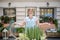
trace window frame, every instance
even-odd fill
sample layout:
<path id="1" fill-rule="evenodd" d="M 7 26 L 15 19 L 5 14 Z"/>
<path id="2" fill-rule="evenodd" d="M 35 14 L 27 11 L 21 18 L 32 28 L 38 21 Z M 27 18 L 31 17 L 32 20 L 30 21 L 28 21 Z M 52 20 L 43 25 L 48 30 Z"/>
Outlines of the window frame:
<path id="1" fill-rule="evenodd" d="M 14 20 L 16 23 L 16 8 L 3 8 L 3 16 L 6 16 L 6 14 L 5 10 L 8 9 L 8 10 L 13 9 L 15 12 L 15 20 Z M 14 18 L 13 16 L 12 18 Z M 10 16 L 10 18 L 11 18 L 11 17 Z"/>

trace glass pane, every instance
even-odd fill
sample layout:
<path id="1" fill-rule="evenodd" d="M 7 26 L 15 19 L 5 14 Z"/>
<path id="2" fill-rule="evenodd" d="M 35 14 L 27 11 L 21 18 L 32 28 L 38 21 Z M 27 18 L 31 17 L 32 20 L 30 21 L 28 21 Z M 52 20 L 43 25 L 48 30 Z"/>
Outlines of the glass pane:
<path id="1" fill-rule="evenodd" d="M 45 9 L 45 14 L 44 17 L 47 13 L 47 9 Z"/>

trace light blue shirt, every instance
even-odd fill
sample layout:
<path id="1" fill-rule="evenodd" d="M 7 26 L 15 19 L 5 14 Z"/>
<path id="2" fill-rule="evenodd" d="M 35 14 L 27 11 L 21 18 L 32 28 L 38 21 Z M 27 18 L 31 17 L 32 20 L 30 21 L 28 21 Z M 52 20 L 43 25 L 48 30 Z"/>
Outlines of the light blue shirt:
<path id="1" fill-rule="evenodd" d="M 36 24 L 36 17 L 34 15 L 32 19 L 31 19 L 28 17 L 25 18 L 26 27 L 30 28 L 35 26 Z"/>

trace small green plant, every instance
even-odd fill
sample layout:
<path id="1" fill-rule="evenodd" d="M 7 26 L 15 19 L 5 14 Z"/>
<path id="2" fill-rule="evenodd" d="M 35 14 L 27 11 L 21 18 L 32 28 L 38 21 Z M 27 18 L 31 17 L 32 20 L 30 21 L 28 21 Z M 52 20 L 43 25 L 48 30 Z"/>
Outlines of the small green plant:
<path id="1" fill-rule="evenodd" d="M 44 21 L 41 17 L 39 20 L 39 23 L 43 23 Z"/>
<path id="2" fill-rule="evenodd" d="M 9 18 L 10 17 L 6 16 L 4 18 L 4 23 L 9 23 Z"/>
<path id="3" fill-rule="evenodd" d="M 53 22 L 55 25 L 57 29 L 58 27 L 58 20 L 56 19 L 55 18 Z"/>
<path id="4" fill-rule="evenodd" d="M 44 22 L 49 22 L 49 17 L 43 17 Z"/>
<path id="5" fill-rule="evenodd" d="M 0 23 L 0 27 L 3 27 L 3 25 L 4 24 Z"/>
<path id="6" fill-rule="evenodd" d="M 41 36 L 43 35 L 43 31 L 38 28 L 40 27 L 34 26 L 34 28 L 27 28 L 26 33 L 30 39 L 30 40 L 34 39 L 39 40 L 41 40 Z"/>
<path id="7" fill-rule="evenodd" d="M 0 17 L 2 24 L 4 21 L 4 16 L 2 16 Z"/>
<path id="8" fill-rule="evenodd" d="M 58 29 L 57 32 L 60 33 L 60 29 Z"/>
<path id="9" fill-rule="evenodd" d="M 3 28 L 3 24 L 1 22 L 0 24 L 0 32 L 2 32 Z"/>
<path id="10" fill-rule="evenodd" d="M 2 23 L 9 23 L 9 17 L 7 16 L 1 16 L 0 18 Z"/>
<path id="11" fill-rule="evenodd" d="M 21 27 L 19 28 L 17 28 L 17 32 L 19 33 L 23 33 L 25 30 L 25 28 Z"/>

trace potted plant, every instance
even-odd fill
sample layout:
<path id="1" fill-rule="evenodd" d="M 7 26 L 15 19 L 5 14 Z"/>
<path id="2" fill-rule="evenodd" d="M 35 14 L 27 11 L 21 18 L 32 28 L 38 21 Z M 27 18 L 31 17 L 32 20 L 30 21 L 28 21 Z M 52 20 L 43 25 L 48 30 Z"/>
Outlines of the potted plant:
<path id="1" fill-rule="evenodd" d="M 25 28 L 21 27 L 20 28 L 16 28 L 17 32 L 19 35 L 18 34 L 19 38 L 18 36 L 19 40 L 29 40 L 29 39 L 25 33 Z"/>
<path id="2" fill-rule="evenodd" d="M 21 27 L 20 28 L 16 28 L 18 33 L 23 33 L 25 30 L 25 28 Z"/>
<path id="3" fill-rule="evenodd" d="M 44 22 L 49 22 L 49 17 L 43 17 Z"/>
<path id="4" fill-rule="evenodd" d="M 27 28 L 27 29 L 26 33 L 30 40 L 41 40 L 41 36 L 43 36 L 43 31 L 38 28 L 40 27 L 34 26 L 34 28 Z"/>
<path id="5" fill-rule="evenodd" d="M 4 26 L 5 28 L 9 26 L 9 17 L 8 16 L 4 16 L 3 22 L 4 20 Z"/>
<path id="6" fill-rule="evenodd" d="M 5 24 L 9 23 L 9 18 L 10 17 L 6 16 L 4 18 L 4 23 L 7 23 Z"/>
<path id="7" fill-rule="evenodd" d="M 19 37 L 19 33 L 24 33 L 25 31 L 26 30 L 22 27 L 18 28 L 16 28 L 17 37 L 18 35 Z"/>
<path id="8" fill-rule="evenodd" d="M 44 23 L 43 16 L 40 16 L 39 19 L 39 23 Z"/>
<path id="9" fill-rule="evenodd" d="M 39 20 L 39 23 L 44 23 L 44 21 L 41 17 Z"/>
<path id="10" fill-rule="evenodd" d="M 57 29 L 58 27 L 58 20 L 56 19 L 55 18 L 53 22 L 55 25 Z"/>
<path id="11" fill-rule="evenodd" d="M 4 24 L 0 23 L 0 37 L 2 37 L 2 32 L 4 28 L 3 29 L 3 25 Z"/>
<path id="12" fill-rule="evenodd" d="M 60 29 L 58 29 L 57 32 L 60 33 Z"/>
<path id="13" fill-rule="evenodd" d="M 4 16 L 1 16 L 0 18 L 2 23 L 4 23 Z"/>

